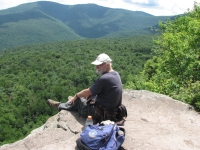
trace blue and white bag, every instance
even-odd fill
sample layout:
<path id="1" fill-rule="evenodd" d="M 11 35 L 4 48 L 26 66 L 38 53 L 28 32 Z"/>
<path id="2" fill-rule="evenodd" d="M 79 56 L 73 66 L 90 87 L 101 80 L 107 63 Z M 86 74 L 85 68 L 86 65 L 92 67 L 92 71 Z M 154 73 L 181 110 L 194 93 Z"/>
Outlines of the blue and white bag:
<path id="1" fill-rule="evenodd" d="M 120 127 L 116 124 L 102 125 L 96 124 L 98 125 L 88 125 L 85 129 L 80 135 L 80 138 L 76 141 L 77 143 L 77 147 L 82 150 L 86 149 L 97 150 L 118 150 L 124 141 L 125 139 L 125 129 Z"/>

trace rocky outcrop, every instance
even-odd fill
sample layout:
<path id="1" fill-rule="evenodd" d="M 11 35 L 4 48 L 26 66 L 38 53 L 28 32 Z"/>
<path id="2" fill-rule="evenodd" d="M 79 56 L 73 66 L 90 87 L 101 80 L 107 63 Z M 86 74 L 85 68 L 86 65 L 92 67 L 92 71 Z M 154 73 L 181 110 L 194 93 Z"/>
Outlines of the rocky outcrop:
<path id="1" fill-rule="evenodd" d="M 123 144 L 124 149 L 133 150 L 200 150 L 200 114 L 194 111 L 192 107 L 184 103 L 175 100 L 167 96 L 147 91 L 139 90 L 141 91 L 131 90 L 123 90 L 123 103 L 127 107 L 128 113 L 128 117 L 126 120 L 124 127 L 126 130 L 126 138 Z M 76 139 L 79 138 L 80 132 L 82 131 L 85 119 L 79 117 L 77 113 L 62 110 L 57 114 L 48 119 L 46 123 L 42 126 L 32 131 L 30 135 L 23 139 L 14 143 L 1 146 L 0 150 L 77 150 L 76 145 Z"/>

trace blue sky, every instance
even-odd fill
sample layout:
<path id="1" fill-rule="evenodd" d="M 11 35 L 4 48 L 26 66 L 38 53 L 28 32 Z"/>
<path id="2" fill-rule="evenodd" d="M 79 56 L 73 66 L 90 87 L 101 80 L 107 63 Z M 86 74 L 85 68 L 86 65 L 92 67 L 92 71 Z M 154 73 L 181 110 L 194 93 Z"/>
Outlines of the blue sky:
<path id="1" fill-rule="evenodd" d="M 150 14 L 157 16 L 171 16 L 185 13 L 188 9 L 192 10 L 194 2 L 193 0 L 41 0 L 44 1 L 51 1 L 67 5 L 82 4 L 93 3 L 102 6 L 113 8 L 120 8 L 129 10 L 134 11 L 143 11 Z M 0 0 L 0 10 L 9 8 L 14 7 L 18 5 L 26 3 L 40 1 L 38 0 Z M 194 1 L 200 3 L 200 0 L 196 0 Z"/>

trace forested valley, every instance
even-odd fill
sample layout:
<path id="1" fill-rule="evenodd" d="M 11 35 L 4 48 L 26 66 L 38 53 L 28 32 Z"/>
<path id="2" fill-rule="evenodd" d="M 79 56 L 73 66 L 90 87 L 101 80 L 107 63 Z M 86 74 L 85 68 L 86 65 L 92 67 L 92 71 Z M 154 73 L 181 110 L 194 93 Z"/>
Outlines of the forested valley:
<path id="1" fill-rule="evenodd" d="M 117 38 L 91 39 L 72 41 L 66 41 L 35 45 L 29 45 L 7 49 L 0 51 L 0 114 L 0 145 L 13 142 L 23 138 L 27 135 L 34 129 L 44 124 L 48 118 L 57 113 L 57 111 L 50 109 L 45 101 L 50 98 L 59 101 L 63 102 L 67 101 L 67 97 L 74 94 L 79 91 L 90 86 L 99 76 L 95 73 L 95 67 L 90 63 L 101 53 L 106 53 L 113 59 L 113 68 L 119 72 L 121 76 L 124 90 L 127 88 L 135 90 L 147 90 L 168 95 L 173 98 L 182 101 L 191 105 L 196 111 L 200 111 L 200 30 L 199 26 L 200 18 L 200 8 L 198 3 L 194 3 L 194 9 L 172 21 L 170 20 L 160 24 L 160 35 L 151 35 Z"/>
<path id="2" fill-rule="evenodd" d="M 57 111 L 50 109 L 46 102 L 49 98 L 66 103 L 68 96 L 72 95 L 81 90 L 90 86 L 98 77 L 95 71 L 95 66 L 90 64 L 92 63 L 100 53 L 106 53 L 113 59 L 113 68 L 119 72 L 124 86 L 128 83 L 128 77 L 138 73 L 142 71 L 143 65 L 151 56 L 152 37 L 150 36 L 143 37 L 134 37 L 111 39 L 93 39 L 74 41 L 70 41 L 36 45 L 32 45 L 7 49 L 0 52 L 0 70 L 1 68 L 0 77 L 0 92 L 1 90 L 0 99 L 1 112 L 0 121 L 0 140 L 1 144 L 9 142 L 13 142 L 29 134 L 31 130 L 40 126 L 51 116 L 57 113 Z"/>

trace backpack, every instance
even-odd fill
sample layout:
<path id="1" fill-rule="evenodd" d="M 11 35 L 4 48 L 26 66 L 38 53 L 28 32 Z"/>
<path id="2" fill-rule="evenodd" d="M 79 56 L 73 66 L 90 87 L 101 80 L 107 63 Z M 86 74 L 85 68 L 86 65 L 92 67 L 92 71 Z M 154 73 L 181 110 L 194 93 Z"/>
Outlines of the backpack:
<path id="1" fill-rule="evenodd" d="M 123 120 L 128 116 L 126 107 L 122 104 L 118 107 L 116 119 L 119 121 Z"/>
<path id="2" fill-rule="evenodd" d="M 116 124 L 102 125 L 97 124 L 95 125 L 88 125 L 85 129 L 80 135 L 80 138 L 76 140 L 77 146 L 80 150 L 118 150 L 123 143 L 125 139 L 125 129 L 120 127 Z"/>

